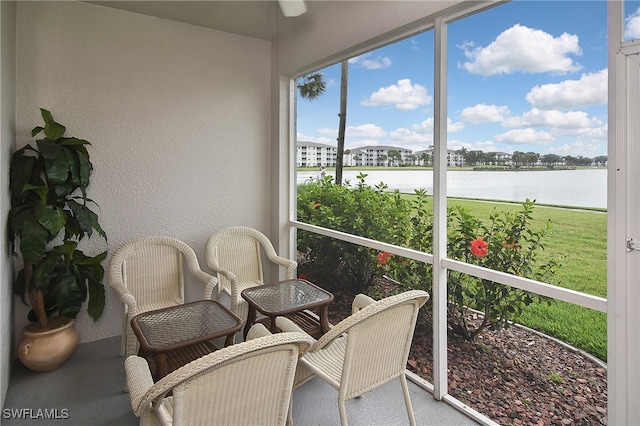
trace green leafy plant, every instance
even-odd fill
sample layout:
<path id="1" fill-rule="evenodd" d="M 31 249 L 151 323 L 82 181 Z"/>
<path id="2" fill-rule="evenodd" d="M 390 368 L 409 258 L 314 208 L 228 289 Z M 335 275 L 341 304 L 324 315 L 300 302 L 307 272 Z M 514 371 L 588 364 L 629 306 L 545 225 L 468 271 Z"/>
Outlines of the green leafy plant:
<path id="1" fill-rule="evenodd" d="M 552 283 L 556 271 L 560 264 L 560 259 L 552 259 L 546 262 L 538 262 L 538 257 L 543 248 L 543 238 L 552 225 L 548 222 L 540 229 L 532 229 L 531 224 L 534 202 L 529 200 L 522 204 L 522 210 L 514 213 L 494 210 L 488 223 L 484 223 L 469 213 L 466 209 L 458 207 L 450 210 L 448 218 L 448 256 L 490 269 L 544 282 Z M 464 274 L 454 271 L 448 271 L 449 323 L 453 331 L 468 340 L 473 340 L 486 328 L 495 330 L 507 327 L 522 314 L 524 307 L 534 302 L 544 302 L 551 303 L 552 300 L 524 290 L 507 286 L 485 279 Z M 477 324 L 472 324 L 467 321 L 467 313 L 470 308 L 483 312 L 482 321 Z"/>
<path id="2" fill-rule="evenodd" d="M 406 214 L 409 220 L 402 239 L 397 243 L 401 246 L 428 253 L 432 252 L 433 232 L 433 215 L 429 208 L 428 195 L 424 189 L 414 190 L 415 195 L 410 203 L 410 209 Z M 398 256 L 377 254 L 379 272 L 410 289 L 421 289 L 431 293 L 432 287 L 431 276 L 432 266 L 423 262 Z"/>
<path id="3" fill-rule="evenodd" d="M 32 308 L 29 314 L 29 320 L 38 322 L 41 329 L 46 330 L 49 326 L 49 317 L 56 313 L 67 318 L 76 318 L 84 301 L 88 299 L 87 311 L 94 321 L 101 316 L 105 305 L 105 293 L 103 283 L 104 269 L 101 263 L 107 256 L 107 250 L 95 256 L 88 256 L 78 248 L 79 243 L 97 233 L 106 242 L 106 235 L 99 223 L 97 215 L 87 206 L 94 202 L 86 196 L 93 167 L 86 147 L 91 144 L 87 141 L 72 137 L 65 137 L 66 127 L 55 121 L 49 111 L 41 109 L 44 126 L 37 126 L 32 131 L 32 137 L 44 132 L 44 139 L 36 140 L 37 148 L 28 144 L 13 154 L 10 167 L 11 209 L 9 213 L 9 233 L 14 255 L 21 255 L 24 265 L 14 284 L 14 292 L 24 300 L 26 295 Z"/>
<path id="4" fill-rule="evenodd" d="M 330 177 L 298 187 L 298 218 L 304 222 L 425 252 L 432 252 L 433 236 L 433 215 L 426 191 L 417 189 L 410 202 L 397 192 L 388 192 L 384 182 L 372 188 L 364 184 L 365 174 L 360 174 L 356 187 L 334 185 Z M 495 270 L 552 284 L 555 273 L 560 265 L 560 259 L 542 260 L 543 240 L 551 225 L 548 221 L 539 229 L 532 228 L 533 201 L 527 200 L 519 211 L 513 212 L 494 210 L 486 223 L 459 206 L 448 210 L 448 257 Z M 432 266 L 423 262 L 369 249 L 305 231 L 298 231 L 298 248 L 316 267 L 337 272 L 336 281 L 346 281 L 346 291 L 357 292 L 364 291 L 376 275 L 388 277 L 408 288 L 432 291 Z M 534 302 L 552 303 L 550 299 L 523 290 L 454 271 L 448 271 L 449 325 L 453 332 L 468 340 L 473 340 L 486 329 L 496 330 L 507 327 L 522 314 L 525 307 Z M 468 322 L 470 308 L 482 312 L 481 321 Z"/>
<path id="5" fill-rule="evenodd" d="M 336 185 L 330 175 L 319 181 L 298 186 L 298 217 L 301 221 L 343 232 L 393 243 L 408 239 L 410 204 L 396 192 L 386 192 L 387 187 L 382 183 L 374 187 L 367 186 L 364 182 L 367 174 L 359 174 L 356 186 L 352 187 L 348 181 L 343 185 Z M 346 290 L 357 292 L 363 291 L 371 282 L 375 275 L 377 267 L 376 251 L 354 244 L 337 240 L 301 230 L 298 234 L 298 249 L 313 263 L 314 268 L 339 272 L 345 280 Z"/>

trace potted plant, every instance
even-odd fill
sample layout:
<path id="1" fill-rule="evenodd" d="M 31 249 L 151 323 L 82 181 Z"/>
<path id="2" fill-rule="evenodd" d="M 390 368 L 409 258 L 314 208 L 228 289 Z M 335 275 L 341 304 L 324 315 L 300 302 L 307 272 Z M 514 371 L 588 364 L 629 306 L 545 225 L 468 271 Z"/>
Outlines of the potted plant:
<path id="1" fill-rule="evenodd" d="M 89 141 L 65 136 L 66 127 L 56 122 L 49 111 L 41 109 L 44 127 L 38 126 L 32 130 L 32 137 L 44 132 L 44 139 L 36 140 L 37 148 L 28 144 L 13 154 L 10 166 L 11 209 L 9 213 L 9 232 L 13 253 L 22 257 L 24 267 L 18 274 L 14 286 L 14 291 L 26 304 L 25 295 L 31 307 L 28 317 L 32 323 L 25 327 L 23 339 L 18 348 L 18 356 L 27 367 L 37 371 L 47 371 L 58 367 L 71 355 L 77 343 L 77 333 L 72 325 L 84 302 L 88 299 L 87 311 L 94 321 L 101 317 L 105 304 L 105 292 L 103 284 L 104 269 L 101 263 L 106 257 L 107 251 L 90 257 L 78 248 L 79 244 L 97 233 L 106 246 L 106 235 L 99 224 L 97 215 L 88 206 L 94 202 L 87 195 L 92 167 L 87 149 Z M 41 358 L 52 352 L 51 342 L 42 345 L 45 354 L 37 354 L 37 345 L 33 339 L 41 335 L 55 341 L 63 338 L 52 337 L 61 329 L 70 330 L 70 346 L 53 360 L 51 365 Z"/>

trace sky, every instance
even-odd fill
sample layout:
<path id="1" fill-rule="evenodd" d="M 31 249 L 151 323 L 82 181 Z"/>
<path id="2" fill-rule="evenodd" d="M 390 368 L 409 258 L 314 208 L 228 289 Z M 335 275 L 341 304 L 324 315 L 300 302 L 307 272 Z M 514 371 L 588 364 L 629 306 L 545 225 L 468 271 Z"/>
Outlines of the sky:
<path id="1" fill-rule="evenodd" d="M 521 1 L 517 0 L 449 24 L 448 38 L 448 148 L 511 153 L 515 151 L 577 156 L 592 158 L 607 154 L 607 6 L 604 0 L 578 1 Z M 434 34 L 428 31 L 349 60 L 348 101 L 345 149 L 372 145 L 394 146 L 417 151 L 427 149 L 433 144 Z M 317 71 L 323 73 L 327 86 L 327 92 L 314 101 L 297 98 L 297 140 L 337 145 L 340 80 L 340 63 Z M 640 38 L 640 0 L 625 1 L 625 35 L 628 40 Z"/>

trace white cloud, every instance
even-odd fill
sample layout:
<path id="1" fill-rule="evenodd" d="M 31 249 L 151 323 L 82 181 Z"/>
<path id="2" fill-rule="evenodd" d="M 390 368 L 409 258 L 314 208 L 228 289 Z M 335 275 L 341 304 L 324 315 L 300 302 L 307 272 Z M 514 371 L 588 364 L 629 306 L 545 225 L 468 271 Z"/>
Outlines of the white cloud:
<path id="1" fill-rule="evenodd" d="M 589 73 L 583 74 L 579 80 L 567 80 L 557 84 L 548 84 L 534 87 L 526 96 L 526 100 L 535 108 L 544 109 L 568 109 L 596 105 L 602 105 L 607 103 L 608 83 L 608 70 L 604 69 L 596 73 Z"/>
<path id="2" fill-rule="evenodd" d="M 595 157 L 601 154 L 603 150 L 603 146 L 591 143 L 586 143 L 581 141 L 577 141 L 577 142 L 569 144 L 565 144 L 558 146 L 550 147 L 548 151 L 553 154 L 564 156 L 566 155 L 577 156 L 581 156 L 589 158 Z"/>
<path id="3" fill-rule="evenodd" d="M 349 59 L 349 64 L 353 64 L 362 68 L 371 70 L 376 69 L 384 69 L 389 67 L 392 65 L 392 61 L 387 57 L 383 57 L 379 56 L 374 59 L 370 57 L 372 55 L 370 53 L 362 55 Z"/>
<path id="4" fill-rule="evenodd" d="M 565 129 L 551 129 L 551 134 L 557 138 L 569 136 L 582 141 L 586 141 L 598 143 L 606 143 L 608 139 L 608 126 L 606 125 L 593 128 Z"/>
<path id="5" fill-rule="evenodd" d="M 430 104 L 433 98 L 427 94 L 427 90 L 424 86 L 417 84 L 412 84 L 410 79 L 400 79 L 398 83 L 387 87 L 383 87 L 374 93 L 367 99 L 360 103 L 364 106 L 383 106 L 394 105 L 396 109 L 405 110 L 414 110 L 420 106 Z"/>
<path id="6" fill-rule="evenodd" d="M 453 150 L 458 150 L 464 147 L 464 148 L 468 149 L 472 145 L 468 143 L 460 140 L 454 139 L 448 139 L 447 142 L 447 148 Z"/>
<path id="7" fill-rule="evenodd" d="M 449 133 L 453 133 L 461 131 L 464 129 L 464 125 L 461 121 L 456 122 L 452 122 L 448 117 L 447 122 L 447 132 Z"/>
<path id="8" fill-rule="evenodd" d="M 387 135 L 387 132 L 382 128 L 376 125 L 367 123 L 355 126 L 347 126 L 345 130 L 345 137 L 358 138 L 373 138 L 378 139 Z M 320 128 L 315 131 L 321 135 L 333 136 L 333 141 L 335 141 L 338 135 L 338 128 Z M 313 141 L 310 139 L 304 139 L 306 140 Z"/>
<path id="9" fill-rule="evenodd" d="M 477 47 L 471 42 L 467 42 L 462 47 L 469 62 L 465 62 L 462 66 L 471 73 L 483 75 L 510 74 L 518 71 L 532 73 L 555 72 L 559 73 L 574 72 L 582 68 L 567 55 L 582 55 L 578 36 L 564 33 L 557 38 L 543 31 L 516 24 L 503 32 L 490 44 L 485 47 Z"/>
<path id="10" fill-rule="evenodd" d="M 624 34 L 626 40 L 633 39 L 640 39 L 640 7 L 635 12 L 628 16 L 625 20 L 625 30 Z"/>
<path id="11" fill-rule="evenodd" d="M 413 124 L 411 127 L 412 130 L 417 132 L 426 133 L 433 133 L 434 125 L 434 118 L 430 117 L 418 124 Z"/>
<path id="12" fill-rule="evenodd" d="M 468 143 L 468 142 L 455 139 L 448 139 L 447 147 L 448 149 L 457 150 L 464 148 L 468 151 L 475 151 L 479 150 L 486 153 L 491 152 L 503 152 L 506 150 L 503 148 L 498 148 L 493 141 L 477 141 L 473 143 Z"/>
<path id="13" fill-rule="evenodd" d="M 297 141 L 311 142 L 327 144 L 329 145 L 336 146 L 336 139 L 334 138 L 319 137 L 306 135 L 302 133 L 297 133 Z"/>
<path id="14" fill-rule="evenodd" d="M 336 138 L 338 133 L 337 129 L 331 128 L 320 128 L 315 131 L 319 134 L 322 135 L 334 136 L 332 137 Z"/>
<path id="15" fill-rule="evenodd" d="M 520 116 L 507 119 L 502 122 L 503 127 L 512 128 L 528 126 L 532 126 L 537 127 L 546 126 L 562 128 L 591 128 L 602 124 L 601 121 L 595 118 L 589 118 L 587 113 L 580 111 L 568 111 L 550 110 L 546 111 L 535 108 Z"/>
<path id="16" fill-rule="evenodd" d="M 501 151 L 501 150 L 497 148 L 493 141 L 479 141 L 474 143 L 467 149 L 471 150 L 480 150 L 486 153 L 491 152 Z"/>
<path id="17" fill-rule="evenodd" d="M 345 130 L 345 135 L 349 137 L 368 138 L 380 138 L 386 136 L 387 132 L 379 126 L 372 124 L 362 124 L 355 126 L 348 126 Z"/>
<path id="18" fill-rule="evenodd" d="M 345 143 L 345 149 L 352 149 L 361 147 L 366 146 L 374 146 L 379 145 L 379 140 L 375 139 L 359 139 L 354 141 L 350 140 L 346 140 Z"/>
<path id="19" fill-rule="evenodd" d="M 431 117 L 420 123 L 412 125 L 411 128 L 414 131 L 422 133 L 433 133 L 434 129 L 434 119 L 435 118 Z M 447 118 L 447 133 L 454 133 L 460 131 L 464 129 L 464 124 L 461 122 L 454 122 L 449 118 Z"/>
<path id="20" fill-rule="evenodd" d="M 406 144 L 420 143 L 424 143 L 431 144 L 433 140 L 433 134 L 430 132 L 419 132 L 405 128 L 399 128 L 389 133 L 389 139 L 395 144 L 402 144 L 402 146 L 406 146 Z"/>
<path id="21" fill-rule="evenodd" d="M 462 112 L 461 115 L 464 122 L 475 124 L 499 122 L 509 115 L 509 110 L 507 106 L 503 106 L 480 104 L 474 106 L 465 108 Z"/>
<path id="22" fill-rule="evenodd" d="M 402 147 L 416 151 L 427 149 L 431 145 L 433 145 L 433 126 L 434 122 L 433 118 L 428 118 L 421 123 L 412 125 L 410 129 L 406 128 L 399 128 L 389 133 L 388 143 L 394 145 L 402 146 Z M 460 122 L 454 122 L 448 118 L 448 133 L 453 133 L 463 129 L 463 124 Z"/>
<path id="23" fill-rule="evenodd" d="M 543 131 L 536 131 L 530 128 L 524 129 L 514 129 L 495 137 L 496 141 L 503 143 L 520 145 L 524 144 L 543 145 L 553 142 L 555 139 L 550 133 Z"/>

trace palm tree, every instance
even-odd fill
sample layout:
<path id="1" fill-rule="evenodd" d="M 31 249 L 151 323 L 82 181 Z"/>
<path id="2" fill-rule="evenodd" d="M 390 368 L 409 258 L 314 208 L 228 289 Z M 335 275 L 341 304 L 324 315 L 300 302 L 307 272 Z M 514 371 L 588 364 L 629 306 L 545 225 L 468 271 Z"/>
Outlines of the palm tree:
<path id="1" fill-rule="evenodd" d="M 341 62 L 341 75 L 340 98 L 339 128 L 337 142 L 336 174 L 335 181 L 336 185 L 341 185 L 342 183 L 344 149 L 345 139 L 346 119 L 348 76 L 348 61 L 346 60 Z"/>
<path id="2" fill-rule="evenodd" d="M 342 178 L 344 162 L 344 151 L 346 120 L 347 97 L 348 77 L 348 61 L 346 60 L 341 63 L 341 73 L 339 127 L 337 142 L 336 169 L 335 184 L 342 185 Z M 308 100 L 314 100 L 326 92 L 326 85 L 323 73 L 314 73 L 303 77 L 301 81 L 296 84 L 301 96 Z"/>
<path id="3" fill-rule="evenodd" d="M 302 77 L 298 82 L 297 80 L 296 86 L 298 89 L 301 97 L 308 100 L 314 100 L 324 94 L 326 90 L 326 83 L 324 80 L 324 75 L 321 73 L 315 73 Z"/>
<path id="4" fill-rule="evenodd" d="M 422 153 L 419 159 L 423 161 L 423 165 L 426 166 L 428 166 L 432 164 L 432 154 L 428 151 L 426 151 Z"/>
<path id="5" fill-rule="evenodd" d="M 388 158 L 392 161 L 392 165 L 396 166 L 402 163 L 402 156 L 399 150 L 389 150 L 388 153 Z"/>
<path id="6" fill-rule="evenodd" d="M 464 147 L 454 152 L 462 157 L 462 162 L 460 165 L 460 166 L 464 166 L 464 165 L 467 160 L 468 154 L 468 150 Z"/>

